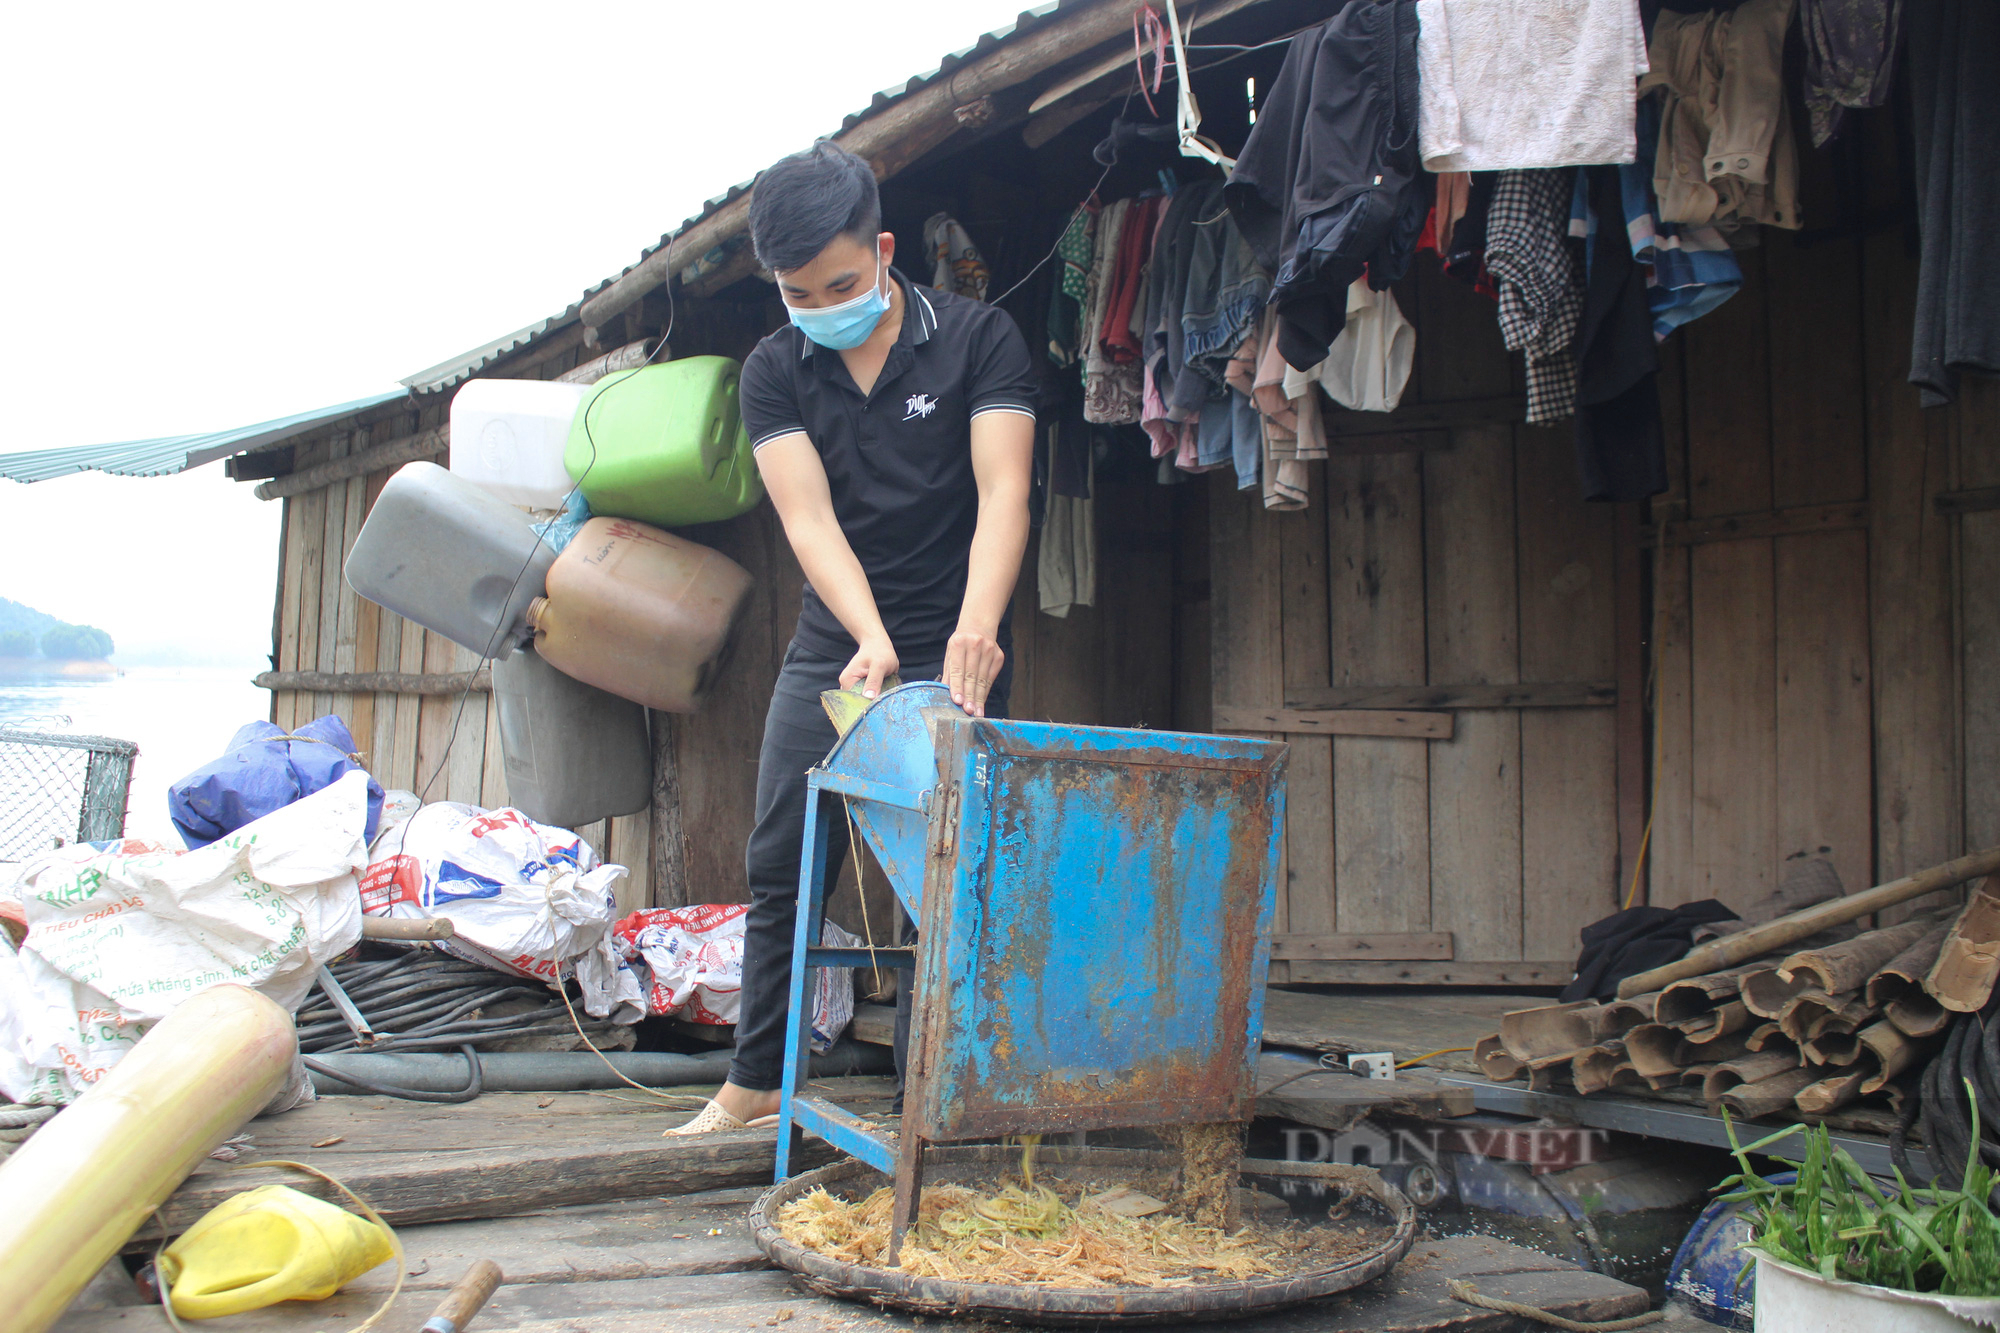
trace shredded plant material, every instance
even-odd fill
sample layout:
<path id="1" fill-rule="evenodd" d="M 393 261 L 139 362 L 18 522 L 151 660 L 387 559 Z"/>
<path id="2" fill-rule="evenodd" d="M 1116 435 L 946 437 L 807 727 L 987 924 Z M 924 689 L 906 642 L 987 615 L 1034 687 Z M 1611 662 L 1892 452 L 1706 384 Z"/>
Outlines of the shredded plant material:
<path id="1" fill-rule="evenodd" d="M 1232 1122 L 1160 1127 L 1156 1132 L 1180 1155 L 1181 1163 L 1172 1202 L 1199 1226 L 1229 1230 L 1239 1222 L 1233 1188 L 1239 1176 L 1242 1158 L 1243 1125 Z"/>
<path id="2" fill-rule="evenodd" d="M 1280 1275 L 1333 1264 L 1373 1247 L 1387 1237 L 1382 1228 L 1251 1224 L 1231 1233 L 1166 1212 L 1140 1217 L 1123 1216 L 1091 1199 L 1095 1186 L 1077 1186 L 1069 1199 L 1042 1184 L 1008 1182 L 990 1194 L 943 1182 L 925 1187 L 917 1223 L 897 1265 L 886 1260 L 894 1191 L 885 1185 L 857 1202 L 818 1189 L 781 1206 L 778 1230 L 790 1242 L 838 1261 L 954 1281 L 1056 1287 L 1131 1286 L 1162 1287 Z"/>

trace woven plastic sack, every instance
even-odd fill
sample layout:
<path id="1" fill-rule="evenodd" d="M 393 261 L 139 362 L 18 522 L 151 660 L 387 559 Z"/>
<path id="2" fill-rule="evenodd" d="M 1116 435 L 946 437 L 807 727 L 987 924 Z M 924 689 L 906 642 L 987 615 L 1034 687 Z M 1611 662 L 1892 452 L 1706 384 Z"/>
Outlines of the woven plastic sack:
<path id="1" fill-rule="evenodd" d="M 620 920 L 615 931 L 624 957 L 643 980 L 647 1013 L 654 1016 L 676 1016 L 695 1023 L 730 1026 L 739 1020 L 747 904 L 697 904 L 679 908 L 641 909 Z M 824 1054 L 852 1021 L 854 1009 L 853 968 L 818 968 L 812 1023 L 812 1050 Z M 829 921 L 823 927 L 823 944 L 851 948 L 862 940 Z"/>
<path id="2" fill-rule="evenodd" d="M 432 947 L 462 958 L 556 987 L 569 975 L 578 981 L 584 1009 L 594 1017 L 634 1023 L 645 1012 L 641 986 L 621 957 L 611 932 L 616 919 L 614 886 L 629 873 L 626 867 L 600 863 L 596 852 L 571 831 L 537 823 L 514 808 L 488 809 L 441 801 L 415 808 L 415 798 L 399 791 L 388 798 L 383 830 L 371 844 L 371 861 L 361 878 L 361 908 L 370 915 L 450 918 L 455 934 Z"/>

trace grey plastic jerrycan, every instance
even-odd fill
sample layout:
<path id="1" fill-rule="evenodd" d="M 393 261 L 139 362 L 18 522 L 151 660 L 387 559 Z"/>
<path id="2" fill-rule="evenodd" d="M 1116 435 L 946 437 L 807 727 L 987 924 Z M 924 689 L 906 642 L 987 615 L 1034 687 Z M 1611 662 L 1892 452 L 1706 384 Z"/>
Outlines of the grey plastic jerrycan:
<path id="1" fill-rule="evenodd" d="M 651 754 L 645 708 L 568 676 L 541 658 L 532 647 L 526 647 L 491 668 L 509 803 L 539 822 L 572 829 L 607 818 L 635 813 L 649 805 L 652 786 Z"/>

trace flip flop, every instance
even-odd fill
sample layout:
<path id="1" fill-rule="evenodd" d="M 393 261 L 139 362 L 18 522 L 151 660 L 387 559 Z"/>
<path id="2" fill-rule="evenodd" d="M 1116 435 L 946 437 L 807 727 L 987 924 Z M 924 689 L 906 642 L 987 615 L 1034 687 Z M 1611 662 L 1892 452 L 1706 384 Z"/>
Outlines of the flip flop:
<path id="1" fill-rule="evenodd" d="M 682 1137 L 776 1127 L 780 1117 L 776 1114 L 759 1117 L 747 1122 L 739 1119 L 711 1098 L 694 1118 L 681 1126 L 664 1130 L 662 1137 Z"/>

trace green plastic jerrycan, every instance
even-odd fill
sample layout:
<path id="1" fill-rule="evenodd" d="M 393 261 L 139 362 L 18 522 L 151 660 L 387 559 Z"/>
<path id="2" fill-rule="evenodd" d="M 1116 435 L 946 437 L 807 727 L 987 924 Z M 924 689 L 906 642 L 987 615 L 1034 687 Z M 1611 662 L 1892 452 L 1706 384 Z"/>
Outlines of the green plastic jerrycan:
<path id="1" fill-rule="evenodd" d="M 270 1185 L 239 1193 L 210 1210 L 161 1254 L 160 1276 L 169 1284 L 173 1311 L 184 1318 L 205 1319 L 255 1310 L 286 1300 L 321 1300 L 394 1255 L 390 1235 L 378 1224 L 288 1186 Z"/>
<path id="2" fill-rule="evenodd" d="M 724 520 L 748 511 L 762 499 L 763 489 L 738 406 L 739 363 L 720 356 L 696 356 L 606 376 L 593 386 L 573 421 L 563 460 L 594 515 L 635 520 L 663 528 Z"/>

